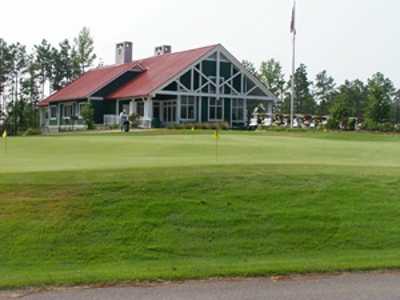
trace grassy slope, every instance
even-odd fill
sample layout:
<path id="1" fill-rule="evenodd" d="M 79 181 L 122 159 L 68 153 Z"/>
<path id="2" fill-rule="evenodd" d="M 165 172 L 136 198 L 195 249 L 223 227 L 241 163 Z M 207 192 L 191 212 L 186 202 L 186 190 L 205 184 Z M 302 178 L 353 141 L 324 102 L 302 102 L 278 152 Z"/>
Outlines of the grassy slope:
<path id="1" fill-rule="evenodd" d="M 395 137 L 382 137 L 382 143 L 376 142 L 376 137 L 351 138 L 325 134 L 312 136 L 233 134 L 222 137 L 220 164 L 215 163 L 214 143 L 209 136 L 113 136 L 10 139 L 8 155 L 0 157 L 0 288 L 45 284 L 67 284 L 155 279 L 195 278 L 212 276 L 255 275 L 294 272 L 303 272 L 400 267 L 399 187 L 400 143 Z M 96 155 L 88 155 L 95 150 Z"/>

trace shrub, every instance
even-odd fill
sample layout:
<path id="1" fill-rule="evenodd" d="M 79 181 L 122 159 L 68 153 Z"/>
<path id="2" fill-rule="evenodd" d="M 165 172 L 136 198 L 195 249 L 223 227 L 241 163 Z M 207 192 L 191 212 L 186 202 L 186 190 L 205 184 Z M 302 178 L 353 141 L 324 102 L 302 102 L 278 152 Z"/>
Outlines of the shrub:
<path id="1" fill-rule="evenodd" d="M 379 126 L 377 122 L 376 122 L 371 119 L 366 119 L 364 123 L 363 124 L 363 129 L 371 131 L 375 131 L 379 130 Z"/>
<path id="2" fill-rule="evenodd" d="M 129 120 L 131 124 L 132 129 L 133 128 L 138 128 L 140 125 L 141 116 L 135 113 L 133 113 L 129 116 Z"/>
<path id="3" fill-rule="evenodd" d="M 94 108 L 92 104 L 88 104 L 84 106 L 81 112 L 81 115 L 83 119 L 88 127 L 89 130 L 91 130 L 95 129 L 94 122 Z"/>
<path id="4" fill-rule="evenodd" d="M 395 131 L 395 127 L 392 123 L 388 122 L 384 122 L 386 123 L 382 123 L 378 124 L 378 130 L 382 132 L 393 132 Z"/>
<path id="5" fill-rule="evenodd" d="M 358 119 L 352 118 L 351 118 L 347 120 L 347 122 L 346 126 L 347 130 L 352 131 L 356 130 L 357 120 Z"/>
<path id="6" fill-rule="evenodd" d="M 339 129 L 340 124 L 338 120 L 331 118 L 327 121 L 326 128 L 331 130 L 335 130 Z"/>

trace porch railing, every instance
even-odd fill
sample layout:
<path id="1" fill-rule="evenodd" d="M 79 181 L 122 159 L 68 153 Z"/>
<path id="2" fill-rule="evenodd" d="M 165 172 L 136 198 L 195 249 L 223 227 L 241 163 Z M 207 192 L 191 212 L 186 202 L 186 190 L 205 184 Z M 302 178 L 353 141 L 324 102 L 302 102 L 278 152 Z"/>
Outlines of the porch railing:
<path id="1" fill-rule="evenodd" d="M 111 126 L 120 125 L 120 117 L 116 115 L 104 115 L 104 125 L 107 126 Z M 152 121 L 151 120 L 147 120 L 142 118 L 139 122 L 139 128 L 151 128 Z"/>
<path id="2" fill-rule="evenodd" d="M 116 115 L 104 115 L 104 125 L 108 126 L 112 126 L 119 125 L 120 123 L 120 117 Z"/>

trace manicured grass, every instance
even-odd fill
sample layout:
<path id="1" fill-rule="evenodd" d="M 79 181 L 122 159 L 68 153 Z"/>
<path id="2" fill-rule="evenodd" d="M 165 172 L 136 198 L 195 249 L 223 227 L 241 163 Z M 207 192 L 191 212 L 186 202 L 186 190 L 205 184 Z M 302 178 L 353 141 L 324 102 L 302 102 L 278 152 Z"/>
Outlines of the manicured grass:
<path id="1" fill-rule="evenodd" d="M 215 142 L 209 134 L 164 134 L 99 135 L 23 138 L 9 139 L 8 152 L 0 155 L 0 288 L 28 286 L 103 283 L 143 280 L 197 278 L 220 276 L 244 276 L 348 270 L 363 270 L 400 267 L 400 228 L 398 218 L 400 214 L 400 141 L 397 136 L 351 135 L 340 136 L 335 133 L 238 133 L 225 133 L 221 138 L 218 162 L 215 156 Z"/>

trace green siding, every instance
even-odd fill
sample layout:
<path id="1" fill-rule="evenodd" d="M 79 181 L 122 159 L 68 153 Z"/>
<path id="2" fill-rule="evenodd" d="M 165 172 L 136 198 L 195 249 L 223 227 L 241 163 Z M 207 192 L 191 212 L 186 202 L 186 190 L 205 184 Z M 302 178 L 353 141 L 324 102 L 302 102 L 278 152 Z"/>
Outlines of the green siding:
<path id="1" fill-rule="evenodd" d="M 208 98 L 206 97 L 202 97 L 202 122 L 208 122 Z"/>
<path id="2" fill-rule="evenodd" d="M 189 71 L 187 72 L 182 76 L 180 78 L 181 83 L 188 89 L 192 88 L 191 87 L 191 72 Z"/>
<path id="3" fill-rule="evenodd" d="M 109 115 L 115 115 L 116 113 L 116 102 L 114 101 L 104 101 L 104 114 Z"/>
<path id="4" fill-rule="evenodd" d="M 230 78 L 231 76 L 231 63 L 221 62 L 220 67 L 220 76 L 225 78 L 226 79 Z"/>
<path id="5" fill-rule="evenodd" d="M 217 65 L 215 61 L 203 61 L 202 64 L 202 70 L 204 74 L 208 77 L 209 76 L 216 76 L 216 65 Z"/>
<path id="6" fill-rule="evenodd" d="M 103 124 L 104 122 L 104 101 L 93 101 L 92 99 L 91 103 L 94 109 L 94 120 L 95 124 Z"/>
<path id="7" fill-rule="evenodd" d="M 225 98 L 224 101 L 224 121 L 228 122 L 229 123 L 230 123 L 231 117 L 231 99 L 227 98 Z"/>

